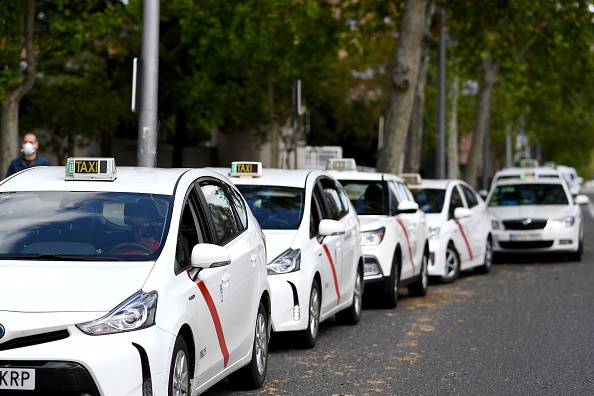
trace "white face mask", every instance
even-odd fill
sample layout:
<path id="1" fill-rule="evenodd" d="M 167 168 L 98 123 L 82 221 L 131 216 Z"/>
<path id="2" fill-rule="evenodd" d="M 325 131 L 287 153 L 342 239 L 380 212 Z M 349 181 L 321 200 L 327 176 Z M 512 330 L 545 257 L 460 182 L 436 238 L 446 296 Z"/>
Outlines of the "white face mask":
<path id="1" fill-rule="evenodd" d="M 35 153 L 36 150 L 33 144 L 28 142 L 22 145 L 22 149 L 21 151 L 26 155 L 30 155 L 34 153 Z"/>

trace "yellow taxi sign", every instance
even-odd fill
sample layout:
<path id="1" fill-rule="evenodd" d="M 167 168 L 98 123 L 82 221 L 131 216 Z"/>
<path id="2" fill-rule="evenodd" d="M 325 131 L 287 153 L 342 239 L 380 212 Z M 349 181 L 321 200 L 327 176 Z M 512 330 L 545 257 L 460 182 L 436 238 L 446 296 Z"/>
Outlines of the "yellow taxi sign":
<path id="1" fill-rule="evenodd" d="M 351 158 L 332 158 L 327 161 L 326 170 L 356 170 L 356 163 L 355 159 Z"/>
<path id="2" fill-rule="evenodd" d="M 260 177 L 262 174 L 262 162 L 244 161 L 235 161 L 237 162 L 232 162 L 230 176 L 235 177 Z"/>
<path id="3" fill-rule="evenodd" d="M 522 159 L 521 162 L 521 167 L 524 168 L 534 168 L 539 167 L 539 163 L 538 160 L 534 159 Z"/>
<path id="4" fill-rule="evenodd" d="M 422 184 L 422 178 L 420 174 L 416 173 L 404 173 L 400 175 L 405 182 L 406 183 L 412 185 L 418 185 Z"/>
<path id="5" fill-rule="evenodd" d="M 117 177 L 117 170 L 114 158 L 73 157 L 72 157 L 67 159 L 65 170 L 65 180 L 87 180 L 110 181 L 114 181 Z"/>

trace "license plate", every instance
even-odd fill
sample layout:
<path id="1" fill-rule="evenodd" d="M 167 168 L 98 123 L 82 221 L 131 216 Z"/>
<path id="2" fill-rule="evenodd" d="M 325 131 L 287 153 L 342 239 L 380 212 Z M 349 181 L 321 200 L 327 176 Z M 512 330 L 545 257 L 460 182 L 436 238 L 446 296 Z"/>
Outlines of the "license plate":
<path id="1" fill-rule="evenodd" d="M 19 390 L 35 390 L 35 369 L 2 368 L 0 369 L 0 390 L 4 389 Z"/>
<path id="2" fill-rule="evenodd" d="M 511 242 L 512 241 L 530 241 L 541 240 L 542 238 L 541 234 L 537 233 L 523 233 L 519 234 L 510 234 L 509 238 Z"/>

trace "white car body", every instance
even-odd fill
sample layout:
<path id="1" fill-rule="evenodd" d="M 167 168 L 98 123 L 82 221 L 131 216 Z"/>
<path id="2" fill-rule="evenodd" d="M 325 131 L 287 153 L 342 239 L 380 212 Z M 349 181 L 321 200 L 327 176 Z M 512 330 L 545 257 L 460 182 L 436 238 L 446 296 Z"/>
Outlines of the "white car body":
<path id="1" fill-rule="evenodd" d="M 557 179 L 561 178 L 560 172 L 554 168 L 545 166 L 540 166 L 536 167 L 510 167 L 502 169 L 496 172 L 491 183 L 491 187 L 500 180 L 514 179 L 539 178 L 549 179 L 547 178 Z"/>
<path id="2" fill-rule="evenodd" d="M 556 169 L 566 181 L 568 185 L 570 191 L 573 196 L 576 196 L 580 194 L 583 181 L 583 178 L 579 177 L 575 168 L 563 165 L 557 165 Z"/>
<path id="3" fill-rule="evenodd" d="M 474 268 L 482 272 L 489 272 L 492 265 L 492 247 L 490 215 L 487 211 L 485 202 L 473 188 L 463 181 L 458 179 L 449 179 L 437 180 L 423 179 L 420 184 L 409 184 L 409 187 L 421 209 L 426 211 L 426 217 L 430 232 L 429 239 L 429 248 L 431 255 L 431 260 L 429 266 L 429 275 L 438 278 L 443 282 L 451 282 L 458 278 L 460 272 Z M 428 199 L 432 197 L 439 197 L 438 205 L 429 205 Z"/>
<path id="4" fill-rule="evenodd" d="M 259 359 L 260 380 L 264 382 L 269 328 L 270 297 L 266 269 L 266 247 L 261 229 L 239 193 L 227 178 L 209 170 L 120 167 L 115 180 L 65 180 L 66 168 L 62 166 L 29 168 L 0 182 L 0 214 L 3 226 L 0 253 L 0 374 L 13 375 L 24 381 L 0 384 L 0 389 L 35 389 L 38 394 L 62 394 L 76 390 L 85 395 L 130 396 L 171 394 L 171 380 L 189 395 L 198 395 L 225 377 L 250 371 L 255 359 Z M 159 237 L 160 243 L 156 251 L 143 252 L 139 245 L 130 253 L 130 246 L 116 247 L 130 231 L 126 212 L 142 202 L 151 204 L 162 218 L 143 231 Z M 237 228 L 222 239 L 219 233 L 222 229 L 208 208 L 218 204 L 214 196 L 223 192 L 233 204 L 224 206 L 229 224 L 235 221 Z M 131 302 L 121 305 L 132 296 L 144 296 Z M 202 211 L 200 221 L 191 215 Z M 188 351 L 180 354 L 184 342 Z"/>
<path id="5" fill-rule="evenodd" d="M 350 204 L 342 186 L 327 172 L 319 170 L 297 170 L 263 169 L 260 177 L 230 177 L 244 196 L 261 225 L 267 240 L 269 267 L 268 275 L 272 296 L 272 328 L 274 332 L 301 332 L 304 347 L 315 347 L 320 323 L 336 314 L 339 321 L 349 324 L 358 323 L 361 314 L 363 286 L 363 256 L 360 244 L 360 227 L 355 211 Z M 228 176 L 230 168 L 212 168 Z M 331 213 L 333 206 L 337 210 L 336 214 Z"/>
<path id="6" fill-rule="evenodd" d="M 581 206 L 589 202 L 588 196 L 582 195 L 573 197 L 567 185 L 563 179 L 545 179 L 534 178 L 521 180 L 501 180 L 493 186 L 487 199 L 488 209 L 492 217 L 494 246 L 494 252 L 509 253 L 565 253 L 575 260 L 580 260 L 583 252 L 583 218 Z M 560 200 L 554 202 L 550 198 L 554 195 L 549 192 L 555 189 L 559 191 Z"/>
<path id="7" fill-rule="evenodd" d="M 329 170 L 346 188 L 352 204 L 358 212 L 361 227 L 363 252 L 365 256 L 365 277 L 366 289 L 381 293 L 385 304 L 390 308 L 396 307 L 399 286 L 408 286 L 409 294 L 415 296 L 423 296 L 427 293 L 428 281 L 427 269 L 429 252 L 428 229 L 424 212 L 420 210 L 411 193 L 401 177 L 392 174 L 351 170 Z M 381 195 L 381 204 L 375 209 L 370 208 L 370 201 L 377 197 L 366 194 L 372 188 L 376 188 Z"/>

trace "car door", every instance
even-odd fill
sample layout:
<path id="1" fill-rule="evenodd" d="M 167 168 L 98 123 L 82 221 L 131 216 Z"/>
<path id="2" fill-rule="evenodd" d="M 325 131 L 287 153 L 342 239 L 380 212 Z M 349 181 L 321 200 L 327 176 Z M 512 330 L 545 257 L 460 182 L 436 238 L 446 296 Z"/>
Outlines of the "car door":
<path id="1" fill-rule="evenodd" d="M 468 234 L 472 248 L 473 258 L 474 259 L 483 255 L 488 231 L 490 228 L 490 222 L 487 215 L 484 203 L 470 187 L 464 184 L 460 184 L 467 206 L 471 211 L 471 215 L 468 221 L 469 232 Z"/>
<path id="2" fill-rule="evenodd" d="M 405 232 L 407 246 L 403 246 L 403 250 L 402 254 L 403 258 L 401 279 L 407 279 L 419 273 L 422 256 L 422 246 L 419 248 L 419 244 L 425 242 L 419 239 L 419 226 L 420 222 L 418 213 L 419 209 L 414 213 L 400 213 L 395 216 Z M 397 205 L 404 201 L 415 201 L 407 195 L 405 184 L 392 180 L 389 183 L 390 189 L 396 195 Z M 408 260 L 403 259 L 408 256 Z M 421 252 L 420 256 L 417 252 Z"/>
<path id="3" fill-rule="evenodd" d="M 200 249 L 200 243 L 216 243 L 215 235 L 212 228 L 211 214 L 198 188 L 192 187 L 184 200 L 177 239 L 175 270 L 178 278 L 189 280 L 192 284 L 193 294 L 189 295 L 186 316 L 195 337 L 195 374 L 199 384 L 203 384 L 219 372 L 229 365 L 229 341 L 231 333 L 230 323 L 231 295 L 228 287 L 225 283 L 225 279 L 229 271 L 228 265 L 222 265 L 202 270 L 194 277 L 193 270 L 190 270 L 190 256 L 193 248 Z M 192 279 L 184 272 L 189 269 Z"/>
<path id="4" fill-rule="evenodd" d="M 225 324 L 229 330 L 226 336 L 228 345 L 229 359 L 228 364 L 232 364 L 249 352 L 253 335 L 254 321 L 257 310 L 258 290 L 253 287 L 256 283 L 256 246 L 252 244 L 247 231 L 241 221 L 235 206 L 240 198 L 230 195 L 234 188 L 216 179 L 202 179 L 200 183 L 200 187 L 210 212 L 217 243 L 227 248 L 231 256 L 231 263 L 224 268 L 219 289 L 219 297 L 225 306 L 226 322 Z"/>
<path id="5" fill-rule="evenodd" d="M 452 237 L 460 258 L 462 265 L 468 262 L 473 256 L 473 252 L 472 243 L 470 238 L 471 226 L 471 217 L 454 218 L 455 209 L 459 207 L 466 208 L 466 205 L 462 197 L 458 184 L 454 184 L 450 194 L 450 200 L 448 210 L 448 222 L 453 223 Z"/>

